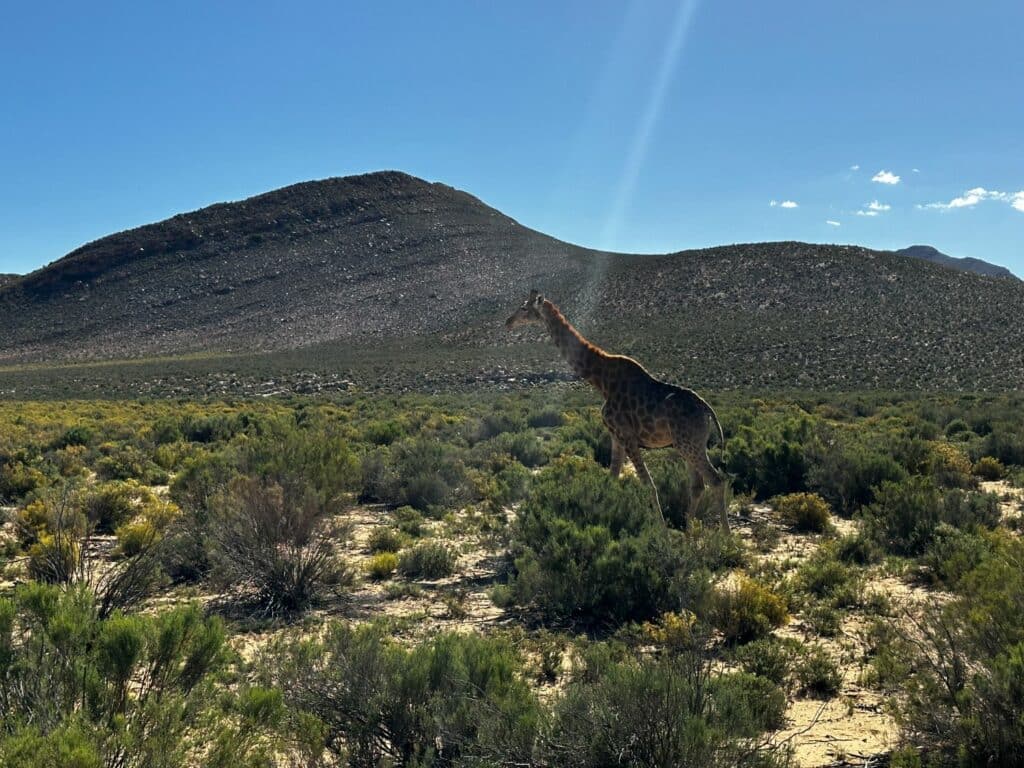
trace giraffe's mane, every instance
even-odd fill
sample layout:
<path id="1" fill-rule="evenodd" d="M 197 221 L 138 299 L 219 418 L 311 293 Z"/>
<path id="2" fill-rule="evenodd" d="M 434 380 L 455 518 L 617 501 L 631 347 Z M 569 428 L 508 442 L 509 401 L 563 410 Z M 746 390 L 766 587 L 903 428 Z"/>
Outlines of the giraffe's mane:
<path id="1" fill-rule="evenodd" d="M 588 350 L 602 357 L 622 357 L 617 355 L 611 355 L 585 338 L 568 320 L 554 303 L 547 299 L 543 299 L 543 305 L 550 314 L 554 320 L 564 327 L 571 335 L 575 337 L 582 346 Z"/>

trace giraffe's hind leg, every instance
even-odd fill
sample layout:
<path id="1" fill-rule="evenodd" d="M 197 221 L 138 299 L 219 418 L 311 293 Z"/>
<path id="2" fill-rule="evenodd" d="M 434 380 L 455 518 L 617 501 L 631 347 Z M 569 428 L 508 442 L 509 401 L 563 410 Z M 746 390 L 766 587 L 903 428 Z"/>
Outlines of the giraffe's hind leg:
<path id="1" fill-rule="evenodd" d="M 660 502 L 656 485 L 642 457 L 640 448 L 637 446 L 627 446 L 625 450 L 628 457 L 633 464 L 639 478 L 649 484 L 651 488 L 653 496 L 654 506 L 662 520 L 663 524 L 666 524 L 663 511 Z"/>
<path id="2" fill-rule="evenodd" d="M 713 497 L 719 510 L 720 524 L 724 530 L 729 530 L 725 497 L 725 479 L 722 473 L 709 461 L 705 450 L 700 452 L 693 465 L 694 470 L 700 475 L 705 484 L 713 493 Z"/>
<path id="3" fill-rule="evenodd" d="M 687 528 L 692 530 L 692 523 L 700 501 L 703 496 L 705 485 L 703 477 L 696 469 L 692 459 L 688 459 L 685 455 L 680 452 L 683 458 L 686 462 L 690 481 L 688 506 L 686 512 L 686 516 Z"/>

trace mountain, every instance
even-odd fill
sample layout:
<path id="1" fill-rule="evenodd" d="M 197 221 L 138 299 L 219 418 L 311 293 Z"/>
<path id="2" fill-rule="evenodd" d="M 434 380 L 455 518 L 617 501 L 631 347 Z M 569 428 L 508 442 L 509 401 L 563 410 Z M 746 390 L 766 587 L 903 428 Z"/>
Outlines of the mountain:
<path id="1" fill-rule="evenodd" d="M 2 288 L 6 285 L 11 283 L 19 279 L 21 275 L 13 274 L 0 274 L 0 288 Z"/>
<path id="2" fill-rule="evenodd" d="M 934 247 L 925 245 L 915 245 L 895 251 L 898 255 L 925 260 L 957 270 L 988 276 L 1017 279 L 1011 271 L 1004 267 L 971 257 L 951 257 L 939 251 Z"/>
<path id="3" fill-rule="evenodd" d="M 582 332 L 611 351 L 633 354 L 658 373 L 696 385 L 718 387 L 871 387 L 949 389 L 1015 388 L 1024 380 L 1024 334 L 1018 308 L 1024 305 L 1024 283 L 950 270 L 924 261 L 853 246 L 827 246 L 790 242 L 744 244 L 652 256 L 603 253 L 568 244 L 531 230 L 464 192 L 392 171 L 298 184 L 235 203 L 219 204 L 98 240 L 0 290 L 0 366 L 188 355 L 212 375 L 249 366 L 254 377 L 297 368 L 348 375 L 362 387 L 393 381 L 404 387 L 562 376 L 566 369 L 539 331 L 508 335 L 501 322 L 534 286 L 555 300 Z M 136 369 L 164 382 L 176 364 Z M 111 382 L 106 372 L 95 379 L 100 391 Z"/>

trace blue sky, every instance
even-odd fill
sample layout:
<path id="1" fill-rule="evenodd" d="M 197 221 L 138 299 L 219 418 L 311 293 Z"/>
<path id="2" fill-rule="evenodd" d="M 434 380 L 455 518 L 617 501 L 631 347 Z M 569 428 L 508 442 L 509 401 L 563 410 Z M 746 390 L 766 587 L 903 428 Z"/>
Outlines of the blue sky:
<path id="1" fill-rule="evenodd" d="M 976 256 L 1024 272 L 1024 58 L 1024 3 L 1014 0 L 975 3 L 931 1 L 683 2 L 302 2 L 58 3 L 41 1 L 5 6 L 0 46 L 0 271 L 28 272 L 95 238 L 219 201 L 238 199 L 297 181 L 393 168 L 467 190 L 531 227 L 573 242 L 623 251 L 660 252 L 735 242 L 790 239 L 892 248 L 925 242 L 955 256 Z"/>

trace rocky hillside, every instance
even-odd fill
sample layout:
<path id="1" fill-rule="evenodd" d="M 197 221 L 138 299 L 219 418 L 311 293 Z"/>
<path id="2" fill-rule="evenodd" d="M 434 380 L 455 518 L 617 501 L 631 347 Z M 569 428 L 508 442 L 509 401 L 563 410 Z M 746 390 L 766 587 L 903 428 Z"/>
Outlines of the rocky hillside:
<path id="1" fill-rule="evenodd" d="M 1017 387 L 1024 379 L 1024 332 L 1018 310 L 1024 303 L 1024 283 L 954 271 L 920 260 L 849 246 L 823 246 L 789 242 L 736 245 L 657 256 L 604 254 L 566 244 L 524 227 L 466 193 L 393 171 L 296 185 L 236 203 L 216 205 L 90 243 L 49 266 L 0 289 L 0 364 L 129 358 L 200 353 L 247 355 L 310 348 L 321 361 L 328 349 L 334 368 L 377 353 L 381 369 L 389 364 L 384 350 L 401 345 L 411 370 L 443 369 L 446 375 L 461 376 L 456 360 L 470 355 L 501 375 L 559 363 L 530 331 L 510 337 L 502 328 L 502 320 L 533 286 L 555 299 L 586 334 L 611 350 L 636 354 L 657 371 L 709 386 L 781 386 L 975 388 Z"/>
<path id="2" fill-rule="evenodd" d="M 958 270 L 989 276 L 1017 279 L 1011 271 L 1004 267 L 971 257 L 965 257 L 961 258 L 948 256 L 931 246 L 923 245 L 915 245 L 895 251 L 899 255 L 925 260 Z"/>

